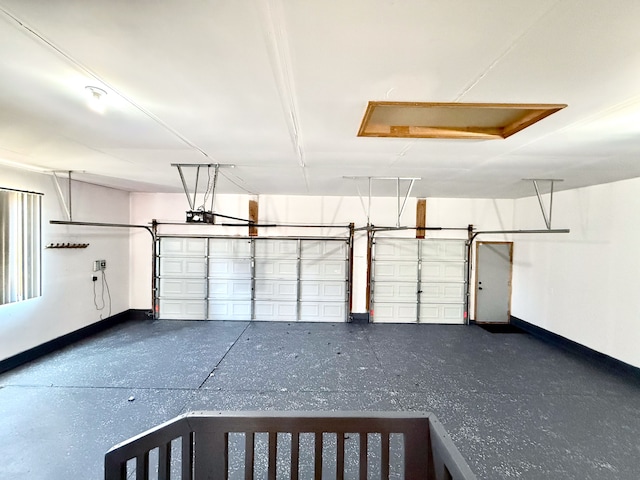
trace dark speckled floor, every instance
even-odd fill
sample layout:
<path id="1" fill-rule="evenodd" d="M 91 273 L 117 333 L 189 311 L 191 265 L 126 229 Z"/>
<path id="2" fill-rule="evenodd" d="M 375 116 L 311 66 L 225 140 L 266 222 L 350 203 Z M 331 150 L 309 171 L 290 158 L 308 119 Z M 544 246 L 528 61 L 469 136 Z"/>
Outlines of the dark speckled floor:
<path id="1" fill-rule="evenodd" d="M 594 479 L 637 480 L 640 476 L 640 382 L 588 360 L 552 347 L 524 334 L 493 334 L 475 326 L 308 324 L 224 322 L 157 321 L 142 323 L 129 323 L 0 376 L 0 479 L 101 479 L 103 455 L 114 444 L 188 410 L 429 410 L 437 415 L 479 479 Z"/>

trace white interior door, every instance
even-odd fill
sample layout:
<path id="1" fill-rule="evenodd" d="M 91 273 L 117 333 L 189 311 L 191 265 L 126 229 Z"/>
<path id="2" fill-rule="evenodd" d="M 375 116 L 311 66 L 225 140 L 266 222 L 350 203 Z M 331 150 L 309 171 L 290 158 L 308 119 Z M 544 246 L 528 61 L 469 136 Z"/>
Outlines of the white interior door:
<path id="1" fill-rule="evenodd" d="M 496 242 L 478 242 L 476 249 L 476 300 L 475 321 L 479 323 L 509 323 L 510 317 L 511 282 L 512 268 L 512 243 Z"/>

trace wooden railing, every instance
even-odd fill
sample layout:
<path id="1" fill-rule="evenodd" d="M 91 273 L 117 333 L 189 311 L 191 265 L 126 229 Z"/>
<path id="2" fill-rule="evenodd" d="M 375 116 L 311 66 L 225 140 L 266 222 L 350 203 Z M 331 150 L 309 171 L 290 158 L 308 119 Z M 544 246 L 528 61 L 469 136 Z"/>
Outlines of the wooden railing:
<path id="1" fill-rule="evenodd" d="M 193 412 L 178 417 L 113 447 L 105 456 L 105 480 L 137 479 L 180 480 L 277 478 L 306 479 L 337 478 L 394 478 L 440 480 L 472 480 L 476 478 L 439 422 L 430 413 L 410 412 Z"/>

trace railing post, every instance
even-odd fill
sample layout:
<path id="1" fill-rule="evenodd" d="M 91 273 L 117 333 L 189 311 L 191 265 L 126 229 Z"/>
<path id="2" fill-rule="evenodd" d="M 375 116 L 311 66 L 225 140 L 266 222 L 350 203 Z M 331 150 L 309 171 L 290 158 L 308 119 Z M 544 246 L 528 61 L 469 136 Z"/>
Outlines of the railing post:
<path id="1" fill-rule="evenodd" d="M 181 472 L 181 480 L 193 480 L 193 456 L 194 434 L 193 432 L 189 432 L 182 437 Z"/>
<path id="2" fill-rule="evenodd" d="M 127 471 L 126 462 L 114 461 L 108 454 L 105 458 L 105 480 L 126 480 L 127 476 Z"/>
<path id="3" fill-rule="evenodd" d="M 158 465 L 158 480 L 169 480 L 171 476 L 171 442 L 169 442 L 159 446 Z"/>
<path id="4" fill-rule="evenodd" d="M 225 432 L 202 432 L 198 431 L 195 436 L 194 449 L 194 467 L 195 479 L 200 480 L 225 480 L 228 472 L 227 461 L 228 452 Z"/>

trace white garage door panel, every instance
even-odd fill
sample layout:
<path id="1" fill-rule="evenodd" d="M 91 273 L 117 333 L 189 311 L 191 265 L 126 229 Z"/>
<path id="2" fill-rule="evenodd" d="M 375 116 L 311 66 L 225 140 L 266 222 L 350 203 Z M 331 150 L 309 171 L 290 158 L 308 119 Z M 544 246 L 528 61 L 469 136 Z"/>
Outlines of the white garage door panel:
<path id="1" fill-rule="evenodd" d="M 255 300 L 274 300 L 295 301 L 297 297 L 297 280 L 275 280 L 257 279 L 255 282 Z"/>
<path id="2" fill-rule="evenodd" d="M 424 283 L 420 286 L 422 292 L 420 298 L 422 303 L 464 303 L 464 293 L 465 291 L 464 284 L 458 283 Z"/>
<path id="3" fill-rule="evenodd" d="M 209 298 L 216 299 L 242 299 L 248 301 L 251 299 L 251 279 L 241 279 L 237 280 L 229 279 L 209 279 Z"/>
<path id="4" fill-rule="evenodd" d="M 344 280 L 346 277 L 346 270 L 347 266 L 345 260 L 330 260 L 326 261 L 322 260 L 301 260 L 301 271 L 300 278 L 303 280 L 321 280 L 340 279 Z"/>
<path id="5" fill-rule="evenodd" d="M 251 240 L 243 239 L 211 238 L 209 241 L 209 257 L 236 258 L 251 258 Z"/>
<path id="6" fill-rule="evenodd" d="M 464 282 L 465 276 L 465 263 L 439 262 L 423 262 L 422 267 L 421 278 L 422 282 Z"/>
<path id="7" fill-rule="evenodd" d="M 230 278 L 228 279 L 244 278 L 251 279 L 251 259 L 227 259 L 209 258 L 209 270 L 208 274 L 210 278 Z"/>
<path id="8" fill-rule="evenodd" d="M 464 242 L 456 241 L 448 241 L 444 240 L 438 241 L 434 240 L 422 241 L 422 249 L 421 256 L 422 260 L 460 261 L 464 261 L 466 257 L 466 246 Z"/>
<path id="9" fill-rule="evenodd" d="M 271 240 L 263 239 L 255 239 L 255 258 L 261 258 L 284 257 L 293 259 L 297 258 L 298 240 L 283 240 L 275 239 Z"/>
<path id="10" fill-rule="evenodd" d="M 208 306 L 208 320 L 240 320 L 247 321 L 251 320 L 251 301 L 209 301 Z"/>
<path id="11" fill-rule="evenodd" d="M 283 279 L 297 279 L 297 260 L 258 259 L 255 259 L 255 277 L 258 278 Z"/>
<path id="12" fill-rule="evenodd" d="M 163 237 L 160 241 L 160 245 L 159 252 L 161 256 L 206 256 L 206 239 L 202 238 L 181 238 Z"/>
<path id="13" fill-rule="evenodd" d="M 466 245 L 464 240 L 436 239 L 419 240 L 398 238 L 379 238 L 375 240 L 372 276 L 373 287 L 372 294 L 373 321 L 392 323 L 417 323 L 419 314 L 419 323 L 464 323 L 464 316 L 466 285 Z"/>
<path id="14" fill-rule="evenodd" d="M 381 282 L 377 281 L 374 286 L 374 296 L 377 302 L 415 302 L 417 298 L 417 284 L 414 282 L 407 282 L 403 283 L 395 282 Z"/>
<path id="15" fill-rule="evenodd" d="M 415 240 L 402 240 L 378 239 L 375 244 L 375 260 L 394 259 L 400 261 L 415 261 L 418 257 L 419 242 Z"/>
<path id="16" fill-rule="evenodd" d="M 300 284 L 300 298 L 302 302 L 315 301 L 331 301 L 344 303 L 346 299 L 346 282 L 342 281 L 330 282 L 308 281 L 302 281 Z"/>
<path id="17" fill-rule="evenodd" d="M 173 277 L 200 277 L 204 278 L 206 274 L 206 264 L 204 257 L 200 258 L 192 258 L 188 257 L 180 258 L 173 258 L 161 257 L 159 265 L 159 272 L 160 276 Z"/>
<path id="18" fill-rule="evenodd" d="M 346 305 L 344 301 L 340 302 L 309 302 L 301 304 L 301 321 L 316 322 L 344 322 L 346 319 Z"/>
<path id="19" fill-rule="evenodd" d="M 303 240 L 301 243 L 301 258 L 306 259 L 316 258 L 340 260 L 345 260 L 347 257 L 347 244 L 342 241 Z"/>
<path id="20" fill-rule="evenodd" d="M 347 300 L 348 287 L 347 283 L 349 246 L 345 240 L 275 239 L 216 237 L 203 238 L 177 237 L 161 237 L 158 264 L 158 296 L 161 318 L 228 320 L 244 320 L 293 321 L 309 321 L 340 322 L 346 321 L 348 310 Z"/>
<path id="21" fill-rule="evenodd" d="M 374 269 L 375 282 L 417 282 L 418 263 L 383 261 L 376 261 Z"/>
<path id="22" fill-rule="evenodd" d="M 417 323 L 417 304 L 399 303 L 381 303 L 375 302 L 374 307 L 373 318 L 375 323 Z"/>
<path id="23" fill-rule="evenodd" d="M 420 319 L 419 323 L 429 323 L 452 324 L 464 324 L 464 304 L 455 305 L 457 304 L 423 304 L 420 308 Z"/>
<path id="24" fill-rule="evenodd" d="M 205 318 L 205 314 L 206 304 L 204 300 L 195 301 L 197 300 L 175 299 L 165 299 L 161 298 L 159 302 L 160 314 L 160 319 L 188 319 L 201 320 Z"/>
<path id="25" fill-rule="evenodd" d="M 162 298 L 193 298 L 204 299 L 206 296 L 206 282 L 202 279 L 161 278 L 159 286 L 162 293 Z"/>
<path id="26" fill-rule="evenodd" d="M 261 321 L 297 321 L 297 306 L 296 302 L 289 302 L 257 301 L 255 303 L 255 319 Z"/>

